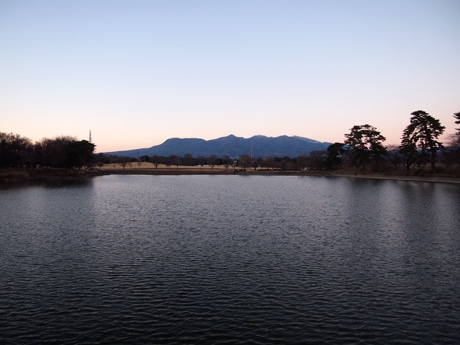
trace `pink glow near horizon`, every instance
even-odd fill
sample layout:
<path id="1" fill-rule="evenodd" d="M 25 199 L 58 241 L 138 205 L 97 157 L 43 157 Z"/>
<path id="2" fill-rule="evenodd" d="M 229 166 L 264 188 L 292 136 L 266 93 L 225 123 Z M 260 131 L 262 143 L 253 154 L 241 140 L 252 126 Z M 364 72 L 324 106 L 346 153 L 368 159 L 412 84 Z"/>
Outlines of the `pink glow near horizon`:
<path id="1" fill-rule="evenodd" d="M 1 131 L 17 133 L 36 141 L 46 137 L 69 135 L 86 140 L 91 129 L 98 152 L 142 148 L 160 144 L 171 137 L 212 139 L 233 134 L 239 137 L 296 135 L 327 142 L 342 141 L 352 125 L 370 123 L 387 137 L 386 145 L 399 144 L 402 131 L 409 122 L 411 112 L 421 109 L 439 119 L 446 128 L 445 139 L 456 130 L 452 113 L 460 111 L 460 65 L 457 60 L 460 55 L 460 4 L 455 1 L 416 0 L 375 2 L 353 1 L 192 1 L 141 1 L 125 2 L 85 1 L 20 1 L 0 3 L 0 97 Z"/>

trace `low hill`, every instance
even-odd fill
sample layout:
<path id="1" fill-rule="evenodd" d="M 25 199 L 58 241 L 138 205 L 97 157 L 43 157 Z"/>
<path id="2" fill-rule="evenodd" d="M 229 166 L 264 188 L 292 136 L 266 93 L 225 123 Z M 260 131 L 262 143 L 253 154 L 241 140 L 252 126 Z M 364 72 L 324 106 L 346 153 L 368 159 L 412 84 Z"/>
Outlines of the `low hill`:
<path id="1" fill-rule="evenodd" d="M 121 156 L 125 156 L 137 158 L 145 155 L 150 157 L 154 155 L 161 156 L 171 156 L 169 155 L 183 156 L 186 154 L 190 154 L 195 157 L 207 157 L 214 155 L 219 157 L 228 156 L 232 158 L 236 158 L 244 154 L 251 155 L 256 158 L 269 156 L 276 157 L 285 157 L 283 156 L 296 157 L 317 150 L 324 150 L 331 144 L 327 142 L 321 142 L 307 138 L 296 136 L 288 136 L 270 137 L 259 135 L 248 138 L 237 137 L 233 135 L 210 140 L 206 140 L 197 138 L 172 138 L 159 145 L 148 148 L 135 149 L 122 151 L 106 152 L 106 154 Z"/>

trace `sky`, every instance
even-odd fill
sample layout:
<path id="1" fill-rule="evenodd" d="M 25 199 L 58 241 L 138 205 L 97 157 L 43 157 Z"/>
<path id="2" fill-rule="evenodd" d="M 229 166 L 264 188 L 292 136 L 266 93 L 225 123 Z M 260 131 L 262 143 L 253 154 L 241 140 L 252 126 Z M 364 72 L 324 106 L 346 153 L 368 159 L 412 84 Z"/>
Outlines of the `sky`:
<path id="1" fill-rule="evenodd" d="M 442 122 L 447 134 L 455 132 L 453 113 L 460 112 L 460 0 L 277 0 L 176 0 L 126 1 L 108 0 L 50 1 L 0 0 L 0 132 L 15 133 L 35 141 L 65 135 L 87 140 L 90 129 L 97 153 L 151 147 L 173 137 L 213 139 L 231 134 L 241 137 L 295 135 L 328 142 L 341 142 L 354 125 L 371 124 L 387 138 L 385 145 L 399 144 L 403 129 L 408 125 L 412 111 L 423 110 Z"/>

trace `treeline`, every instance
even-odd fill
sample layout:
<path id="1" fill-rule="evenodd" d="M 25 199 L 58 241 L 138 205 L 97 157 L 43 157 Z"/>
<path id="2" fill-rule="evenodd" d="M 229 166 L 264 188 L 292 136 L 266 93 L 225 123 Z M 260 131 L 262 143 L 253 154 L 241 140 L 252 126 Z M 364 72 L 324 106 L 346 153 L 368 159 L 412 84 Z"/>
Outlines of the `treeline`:
<path id="1" fill-rule="evenodd" d="M 137 163 L 150 162 L 156 167 L 160 165 L 171 166 L 196 166 L 200 165 L 233 167 L 241 169 L 296 170 L 312 169 L 317 170 L 326 169 L 331 170 L 352 168 L 362 170 L 382 171 L 404 169 L 409 170 L 413 168 L 423 170 L 428 166 L 434 171 L 441 166 L 448 168 L 454 165 L 460 167 L 460 128 L 456 128 L 456 133 L 451 137 L 449 142 L 445 145 L 438 140 L 446 128 L 439 121 L 424 111 L 419 110 L 412 113 L 409 124 L 403 131 L 401 144 L 397 146 L 387 146 L 383 144 L 386 139 L 374 126 L 367 124 L 353 126 L 345 136 L 345 141 L 332 144 L 325 151 L 313 151 L 309 154 L 296 157 L 276 157 L 254 158 L 247 155 L 242 155 L 237 158 L 212 156 L 208 157 L 193 157 L 190 153 L 181 157 L 173 155 L 167 157 L 159 156 L 133 158 L 99 155 L 97 159 L 101 164 L 118 163 L 123 167 Z M 460 112 L 453 114 L 456 124 L 460 124 Z"/>
<path id="2" fill-rule="evenodd" d="M 332 144 L 327 148 L 325 163 L 329 168 L 336 168 L 346 165 L 364 170 L 370 167 L 377 172 L 391 167 L 396 169 L 402 166 L 409 171 L 412 167 L 423 168 L 428 165 L 434 173 L 437 167 L 437 163 L 441 163 L 446 167 L 456 164 L 460 166 L 460 128 L 456 128 L 456 133 L 450 138 L 450 142 L 445 146 L 439 139 L 446 129 L 440 122 L 425 111 L 419 110 L 411 113 L 410 122 L 403 131 L 400 146 L 386 147 L 382 144 L 386 139 L 375 127 L 368 124 L 362 125 L 356 125 L 352 127 L 350 133 L 346 134 L 344 142 Z M 460 124 L 460 112 L 453 114 L 456 124 Z"/>
<path id="3" fill-rule="evenodd" d="M 313 164 L 311 158 L 316 154 L 312 152 L 312 156 L 306 155 L 294 158 L 286 156 L 284 157 L 278 157 L 252 158 L 248 155 L 242 155 L 236 158 L 232 158 L 228 156 L 218 157 L 214 155 L 207 157 L 194 157 L 190 153 L 183 156 L 172 155 L 168 156 L 161 156 L 155 155 L 151 157 L 147 156 L 142 156 L 137 159 L 129 157 L 113 156 L 102 154 L 98 154 L 96 159 L 98 165 L 109 164 L 118 164 L 123 168 L 128 167 L 145 162 L 149 162 L 155 167 L 164 166 L 169 167 L 190 166 L 207 166 L 212 168 L 218 166 L 222 167 L 247 169 L 251 168 L 258 169 L 295 170 L 301 167 L 306 168 L 310 163 Z"/>
<path id="4" fill-rule="evenodd" d="M 85 140 L 77 140 L 76 138 L 68 136 L 61 136 L 51 139 L 45 138 L 38 142 L 33 143 L 30 139 L 21 136 L 17 134 L 0 132 L 0 168 L 16 168 L 45 167 L 56 168 L 79 169 L 91 167 L 94 163 L 94 153 L 95 145 Z"/>
<path id="5" fill-rule="evenodd" d="M 105 164 L 114 163 L 120 164 L 124 168 L 136 163 L 151 162 L 157 169 L 160 165 L 169 167 L 190 166 L 218 166 L 231 167 L 245 170 L 249 169 L 284 170 L 326 169 L 331 170 L 352 168 L 362 170 L 382 171 L 404 169 L 409 170 L 414 168 L 423 170 L 428 166 L 433 172 L 442 166 L 446 168 L 453 166 L 460 167 L 460 128 L 456 128 L 456 132 L 445 146 L 438 138 L 444 133 L 445 127 L 436 119 L 424 111 L 419 110 L 411 114 L 410 122 L 403 132 L 400 146 L 384 146 L 385 137 L 374 126 L 367 124 L 353 126 L 343 142 L 336 142 L 323 151 L 313 151 L 309 154 L 296 157 L 273 157 L 255 158 L 245 154 L 235 158 L 226 156 L 194 157 L 190 154 L 182 156 L 144 156 L 137 158 L 112 156 L 103 154 L 94 154 L 95 145 L 85 140 L 79 140 L 66 136 L 57 137 L 53 139 L 44 139 L 39 142 L 33 143 L 28 139 L 15 134 L 0 133 L 0 168 L 17 167 L 88 168 L 95 165 L 99 167 Z M 453 114 L 456 123 L 460 125 L 460 112 Z"/>

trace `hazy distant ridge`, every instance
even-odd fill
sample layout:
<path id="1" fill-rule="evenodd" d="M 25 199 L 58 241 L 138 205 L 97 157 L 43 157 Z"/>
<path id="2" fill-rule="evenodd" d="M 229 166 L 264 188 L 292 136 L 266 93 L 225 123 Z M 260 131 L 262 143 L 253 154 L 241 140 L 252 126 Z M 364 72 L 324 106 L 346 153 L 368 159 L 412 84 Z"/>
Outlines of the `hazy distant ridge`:
<path id="1" fill-rule="evenodd" d="M 259 135 L 254 136 L 250 138 L 237 137 L 233 135 L 210 140 L 206 140 L 197 138 L 172 138 L 168 139 L 163 143 L 149 148 L 145 148 L 121 151 L 105 152 L 108 154 L 121 156 L 138 157 L 146 155 L 150 157 L 154 155 L 163 156 L 168 156 L 172 155 L 183 156 L 190 153 L 194 157 L 207 157 L 214 155 L 220 157 L 225 156 L 234 157 L 238 157 L 244 154 L 251 155 L 254 157 L 265 157 L 270 156 L 277 157 L 281 157 L 285 156 L 294 157 L 309 153 L 315 150 L 325 150 L 330 143 L 326 142 L 320 142 L 312 139 L 296 136 L 288 136 L 270 137 Z"/>

